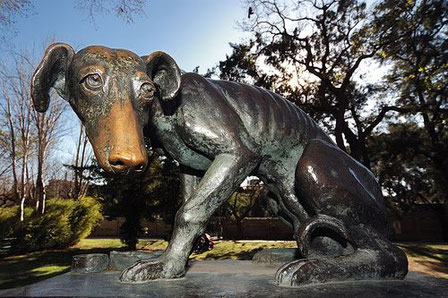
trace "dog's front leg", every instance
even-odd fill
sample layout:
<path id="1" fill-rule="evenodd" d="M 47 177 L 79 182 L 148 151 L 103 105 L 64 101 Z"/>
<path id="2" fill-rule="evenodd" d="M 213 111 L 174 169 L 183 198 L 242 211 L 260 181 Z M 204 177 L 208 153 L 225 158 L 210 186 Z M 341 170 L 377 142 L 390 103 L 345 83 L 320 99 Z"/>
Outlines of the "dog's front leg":
<path id="1" fill-rule="evenodd" d="M 221 154 L 217 156 L 206 173 L 191 197 L 184 203 L 177 213 L 176 216 L 173 234 L 169 245 L 162 257 L 156 261 L 142 261 L 127 269 L 122 273 L 120 279 L 124 282 L 142 282 L 154 279 L 165 278 L 174 278 L 183 276 L 190 252 L 196 238 L 204 232 L 208 221 L 218 207 L 222 205 L 255 167 L 258 161 L 252 154 L 245 151 L 234 154 Z"/>

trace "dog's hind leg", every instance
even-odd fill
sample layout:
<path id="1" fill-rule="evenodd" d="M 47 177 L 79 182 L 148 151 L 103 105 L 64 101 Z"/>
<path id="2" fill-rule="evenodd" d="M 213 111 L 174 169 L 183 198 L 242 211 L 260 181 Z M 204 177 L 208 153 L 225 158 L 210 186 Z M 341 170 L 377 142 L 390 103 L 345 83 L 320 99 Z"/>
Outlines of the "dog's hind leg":
<path id="1" fill-rule="evenodd" d="M 296 176 L 297 191 L 310 216 L 296 232 L 296 237 L 303 259 L 294 261 L 283 266 L 277 271 L 276 278 L 278 284 L 296 286 L 311 283 L 317 283 L 358 279 L 388 279 L 403 278 L 407 272 L 407 260 L 405 254 L 388 240 L 388 225 L 380 189 L 372 175 L 367 169 L 332 144 L 318 140 L 314 140 L 306 147 L 297 167 Z"/>
<path id="2" fill-rule="evenodd" d="M 280 217 L 285 223 L 293 229 L 295 235 L 298 230 L 303 222 L 309 217 L 306 211 L 301 204 L 295 192 L 294 187 L 294 182 L 287 182 L 291 180 L 284 178 L 278 178 L 279 183 L 276 183 L 276 185 L 270 189 L 271 193 L 268 198 L 268 205 L 273 213 Z"/>

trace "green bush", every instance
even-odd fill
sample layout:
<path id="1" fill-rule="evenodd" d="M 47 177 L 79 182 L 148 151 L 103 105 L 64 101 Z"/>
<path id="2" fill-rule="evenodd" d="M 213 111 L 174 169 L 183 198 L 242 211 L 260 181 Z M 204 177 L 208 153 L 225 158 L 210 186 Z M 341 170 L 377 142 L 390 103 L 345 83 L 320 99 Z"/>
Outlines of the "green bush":
<path id="1" fill-rule="evenodd" d="M 13 253 L 22 253 L 50 249 L 56 249 L 65 248 L 75 244 L 80 240 L 89 235 L 92 230 L 99 222 L 102 218 L 100 205 L 101 204 L 91 197 L 85 197 L 78 200 L 56 199 L 47 200 L 46 210 L 44 214 L 40 215 L 30 208 L 25 208 L 25 220 L 21 223 L 18 218 L 18 207 L 4 208 L 0 208 L 0 239 L 9 238 L 13 238 L 12 245 L 12 249 Z"/>
<path id="2" fill-rule="evenodd" d="M 13 231 L 16 224 L 16 219 L 18 212 L 19 209 L 16 205 L 15 207 L 5 208 L 0 208 L 0 252 L 2 253 L 6 252 L 4 250 L 5 246 L 10 245 L 9 240 L 8 238 L 12 237 Z"/>
<path id="3" fill-rule="evenodd" d="M 91 197 L 84 197 L 80 199 L 81 204 L 75 208 L 70 218 L 70 222 L 72 235 L 71 243 L 76 243 L 80 240 L 86 237 L 90 234 L 94 227 L 98 225 L 100 220 L 103 219 L 101 212 L 101 204 L 95 199 Z"/>
<path id="4" fill-rule="evenodd" d="M 0 239 L 6 238 L 6 237 L 12 233 L 14 225 L 15 217 L 17 216 L 19 208 L 16 205 L 15 207 L 5 208 L 0 208 Z"/>

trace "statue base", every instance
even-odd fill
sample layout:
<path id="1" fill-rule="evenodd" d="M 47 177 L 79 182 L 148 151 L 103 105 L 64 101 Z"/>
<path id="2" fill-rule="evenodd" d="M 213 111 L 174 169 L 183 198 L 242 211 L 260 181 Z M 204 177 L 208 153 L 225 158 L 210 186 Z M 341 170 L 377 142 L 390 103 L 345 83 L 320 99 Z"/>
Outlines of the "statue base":
<path id="1" fill-rule="evenodd" d="M 324 297 L 433 297 L 444 296 L 448 291 L 448 280 L 436 278 L 425 274 L 410 272 L 405 280 L 383 281 L 364 281 L 331 283 L 298 287 L 280 287 L 274 284 L 274 275 L 277 268 L 254 263 L 250 261 L 228 260 L 220 260 L 218 261 L 191 261 L 186 276 L 179 279 L 150 281 L 142 284 L 123 284 L 118 281 L 119 272 L 108 271 L 100 273 L 80 274 L 66 273 L 38 283 L 19 288 L 4 290 L 0 291 L 0 296 L 71 296 L 75 297 L 86 296 L 115 296 L 182 297 Z"/>

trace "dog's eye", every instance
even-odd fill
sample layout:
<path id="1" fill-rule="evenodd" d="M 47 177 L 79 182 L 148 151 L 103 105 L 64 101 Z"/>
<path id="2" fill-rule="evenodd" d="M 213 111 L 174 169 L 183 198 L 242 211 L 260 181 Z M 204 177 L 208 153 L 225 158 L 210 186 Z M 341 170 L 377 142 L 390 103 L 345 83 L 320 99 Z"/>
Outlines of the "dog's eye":
<path id="1" fill-rule="evenodd" d="M 143 83 L 140 88 L 142 96 L 147 99 L 152 99 L 154 97 L 155 91 L 154 87 L 151 84 L 147 83 Z"/>
<path id="2" fill-rule="evenodd" d="M 88 77 L 87 75 L 83 81 L 83 82 L 86 87 L 87 88 L 91 90 L 97 90 L 102 87 L 102 80 L 100 75 L 96 74 L 89 74 Z"/>

